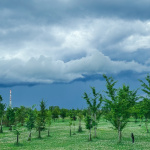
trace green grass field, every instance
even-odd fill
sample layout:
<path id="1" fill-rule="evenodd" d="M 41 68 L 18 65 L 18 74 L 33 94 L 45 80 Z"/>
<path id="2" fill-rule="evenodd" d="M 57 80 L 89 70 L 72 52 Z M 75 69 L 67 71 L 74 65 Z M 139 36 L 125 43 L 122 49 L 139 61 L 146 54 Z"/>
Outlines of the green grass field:
<path id="1" fill-rule="evenodd" d="M 118 142 L 118 138 L 117 131 L 112 129 L 112 125 L 104 120 L 100 120 L 98 125 L 97 132 L 98 138 L 92 138 L 91 142 L 88 141 L 89 133 L 87 129 L 85 129 L 85 125 L 83 121 L 82 124 L 83 131 L 82 133 L 78 133 L 77 131 L 78 127 L 78 121 L 76 121 L 75 131 L 75 135 L 69 136 L 69 121 L 67 120 L 66 119 L 63 123 L 61 119 L 55 122 L 52 122 L 51 129 L 51 135 L 49 138 L 47 135 L 47 130 L 41 132 L 42 139 L 37 138 L 38 134 L 39 133 L 34 130 L 32 132 L 32 139 L 31 141 L 27 141 L 29 131 L 24 127 L 19 128 L 21 135 L 20 133 L 19 140 L 19 144 L 17 145 L 15 144 L 16 140 L 16 135 L 11 131 L 9 131 L 7 127 L 4 127 L 3 130 L 4 133 L 0 133 L 0 150 L 54 150 L 100 150 L 98 149 L 105 150 L 149 150 L 150 148 L 150 133 L 146 133 L 144 122 L 143 121 L 142 126 L 139 126 L 139 123 L 129 122 L 125 129 L 123 130 L 122 135 L 122 141 L 119 145 Z M 133 131 L 135 138 L 135 142 L 136 143 L 132 144 L 131 139 L 131 134 Z M 72 125 L 72 133 L 74 133 L 74 128 Z M 92 132 L 94 136 L 93 130 L 92 128 Z"/>

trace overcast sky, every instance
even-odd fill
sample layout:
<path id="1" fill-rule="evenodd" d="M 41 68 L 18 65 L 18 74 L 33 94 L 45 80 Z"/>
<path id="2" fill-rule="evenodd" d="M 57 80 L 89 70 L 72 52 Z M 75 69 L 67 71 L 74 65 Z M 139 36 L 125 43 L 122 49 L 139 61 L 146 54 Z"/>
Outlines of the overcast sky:
<path id="1" fill-rule="evenodd" d="M 22 0 L 5 0 L 0 2 L 0 93 L 7 104 L 9 101 L 9 89 L 12 89 L 12 99 L 14 107 L 22 105 L 31 106 L 38 103 L 42 98 L 47 101 L 47 105 L 57 105 L 68 108 L 85 107 L 82 97 L 84 91 L 90 92 L 90 86 L 95 86 L 99 92 L 104 89 L 105 83 L 102 77 L 103 73 L 113 76 L 120 84 L 125 83 L 131 85 L 132 88 L 138 88 L 139 84 L 137 79 L 143 79 L 150 70 L 150 1 L 146 0 L 138 0 L 134 1 L 124 0 L 93 0 L 32 0 L 28 1 Z"/>

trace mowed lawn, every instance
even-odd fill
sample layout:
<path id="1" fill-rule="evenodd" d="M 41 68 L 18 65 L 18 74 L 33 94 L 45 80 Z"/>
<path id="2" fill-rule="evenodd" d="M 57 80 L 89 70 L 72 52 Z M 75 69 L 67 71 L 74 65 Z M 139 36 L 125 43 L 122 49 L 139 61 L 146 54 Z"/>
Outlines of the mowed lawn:
<path id="1" fill-rule="evenodd" d="M 118 142 L 118 138 L 117 131 L 113 129 L 112 125 L 108 122 L 107 122 L 103 119 L 100 120 L 97 128 L 97 132 L 98 138 L 92 138 L 91 142 L 88 141 L 89 133 L 87 129 L 85 129 L 85 124 L 86 123 L 82 122 L 83 133 L 79 133 L 77 132 L 78 126 L 78 121 L 75 122 L 75 133 L 74 130 L 74 126 L 72 126 L 72 135 L 70 138 L 69 131 L 70 127 L 69 126 L 69 120 L 66 119 L 63 123 L 61 119 L 57 121 L 52 123 L 50 130 L 50 137 L 47 136 L 47 130 L 41 132 L 42 139 L 38 139 L 38 132 L 35 131 L 35 128 L 32 132 L 32 139 L 31 141 L 27 141 L 29 131 L 24 127 L 19 128 L 20 133 L 19 140 L 19 145 L 15 144 L 16 140 L 16 136 L 13 131 L 9 131 L 7 127 L 3 127 L 4 133 L 0 133 L 0 150 L 16 150 L 14 149 L 23 150 L 100 150 L 98 149 L 105 150 L 150 150 L 150 133 L 146 133 L 145 125 L 143 121 L 141 126 L 139 126 L 139 122 L 135 123 L 133 122 L 129 122 L 125 129 L 123 130 L 122 135 L 122 141 L 119 145 Z M 131 137 L 131 133 L 134 133 L 135 138 L 135 142 L 133 145 L 132 142 Z M 92 128 L 92 137 L 94 134 L 94 132 Z"/>

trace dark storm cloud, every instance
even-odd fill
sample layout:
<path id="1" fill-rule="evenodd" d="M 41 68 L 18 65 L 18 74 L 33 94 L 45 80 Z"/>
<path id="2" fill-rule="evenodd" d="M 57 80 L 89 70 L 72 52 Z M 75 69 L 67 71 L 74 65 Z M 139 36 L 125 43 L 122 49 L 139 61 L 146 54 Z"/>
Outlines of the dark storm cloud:
<path id="1" fill-rule="evenodd" d="M 109 55 L 110 58 L 115 61 L 118 60 L 123 61 L 121 60 L 132 61 L 134 59 L 135 61 L 139 63 L 144 65 L 149 59 L 150 57 L 150 49 L 140 49 L 131 53 L 125 52 L 125 51 L 120 53 L 119 50 L 114 51 L 116 52 L 113 51 L 112 53 L 112 50 L 105 51 L 103 52 L 105 55 Z"/>
<path id="2" fill-rule="evenodd" d="M 60 23 L 64 22 L 68 19 L 74 18 L 95 17 L 108 17 L 108 18 L 112 17 L 128 19 L 134 19 L 145 20 L 150 19 L 150 1 L 146 0 L 139 0 L 135 1 L 125 0 L 110 0 L 112 1 L 104 0 L 74 0 L 76 1 L 70 0 L 54 0 L 56 1 L 48 0 L 32 0 L 28 1 L 20 0 L 15 0 L 11 1 L 6 0 L 0 2 L 0 9 L 1 14 L 0 16 L 6 19 L 5 22 L 1 23 L 1 25 L 4 25 L 4 23 L 8 23 L 12 25 L 23 23 L 31 23 L 35 24 L 37 23 L 42 24 L 49 23 L 47 24 Z M 6 25 L 4 26 L 8 26 L 8 24 Z"/>
<path id="3" fill-rule="evenodd" d="M 0 67 L 1 71 L 0 76 L 0 86 L 25 85 L 31 85 L 47 83 L 68 83 L 74 81 L 81 80 L 79 81 L 97 80 L 99 75 L 105 73 L 117 75 L 128 74 L 132 76 L 128 71 L 139 73 L 145 73 L 150 71 L 150 60 L 148 56 L 150 55 L 150 43 L 149 45 L 150 37 L 150 9 L 149 11 L 150 2 L 145 0 L 132 1 L 126 0 L 121 1 L 117 0 L 107 1 L 109 0 L 66 0 L 33 0 L 29 1 L 21 0 L 5 0 L 0 2 Z"/>

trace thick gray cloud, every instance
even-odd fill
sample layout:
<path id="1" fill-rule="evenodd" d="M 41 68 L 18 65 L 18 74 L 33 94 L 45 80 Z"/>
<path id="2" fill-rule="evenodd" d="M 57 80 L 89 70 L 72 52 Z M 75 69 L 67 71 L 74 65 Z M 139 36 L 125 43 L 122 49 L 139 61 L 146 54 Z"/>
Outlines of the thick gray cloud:
<path id="1" fill-rule="evenodd" d="M 95 51 L 93 54 L 85 57 L 67 62 L 66 63 L 61 60 L 54 60 L 50 57 L 47 57 L 41 56 L 37 59 L 33 58 L 29 59 L 26 63 L 18 59 L 6 60 L 1 60 L 0 63 L 1 72 L 0 75 L 1 80 L 1 84 L 10 84 L 17 83 L 15 84 L 23 83 L 23 84 L 27 83 L 32 84 L 43 83 L 64 82 L 69 82 L 79 78 L 84 78 L 83 74 L 86 75 L 91 75 L 107 73 L 114 74 L 118 73 L 122 71 L 127 71 L 129 70 L 141 73 L 141 72 L 145 72 L 150 71 L 150 67 L 145 66 L 137 63 L 133 61 L 132 62 L 118 61 L 113 61 L 107 56 L 105 56 L 100 52 Z"/>
<path id="2" fill-rule="evenodd" d="M 105 0 L 99 1 L 85 0 L 81 1 L 65 0 L 57 0 L 53 1 L 45 0 L 32 0 L 29 2 L 22 0 L 6 1 L 0 1 L 0 67 L 1 71 L 0 76 L 0 84 L 31 84 L 61 82 L 70 82 L 79 78 L 84 78 L 84 75 L 92 75 L 106 73 L 116 74 L 125 71 L 133 71 L 139 73 L 145 73 L 150 71 L 149 54 L 150 56 L 150 19 L 150 9 L 149 11 L 150 2 L 146 0 L 132 1 L 125 0 L 121 1 L 116 0 L 110 1 Z"/>

